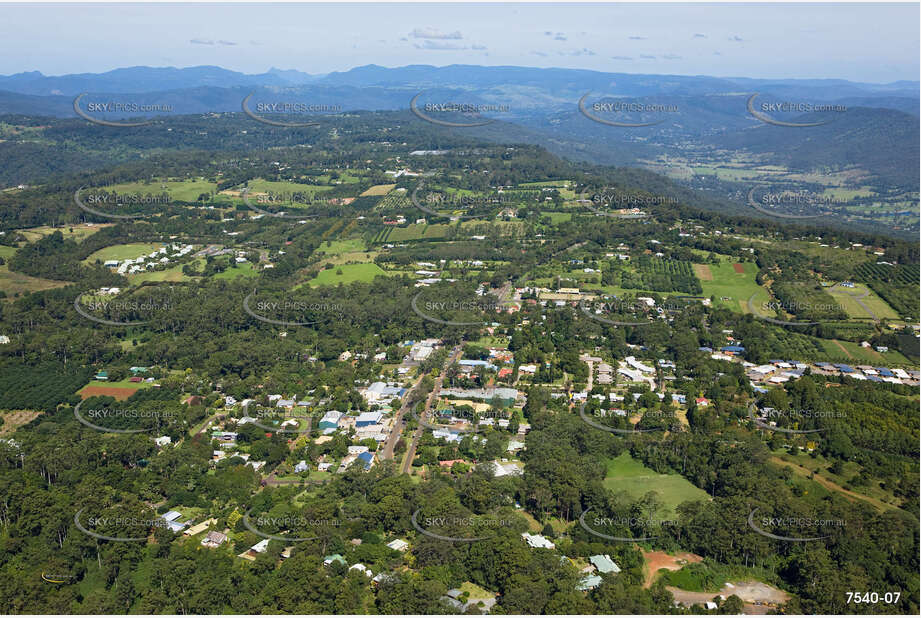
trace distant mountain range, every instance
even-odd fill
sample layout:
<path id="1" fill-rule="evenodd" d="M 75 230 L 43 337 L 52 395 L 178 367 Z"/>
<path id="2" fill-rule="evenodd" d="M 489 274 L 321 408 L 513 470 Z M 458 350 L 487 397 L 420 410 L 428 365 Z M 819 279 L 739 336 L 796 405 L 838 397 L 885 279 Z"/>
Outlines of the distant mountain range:
<path id="1" fill-rule="evenodd" d="M 506 109 L 491 116 L 501 121 L 485 127 L 453 129 L 494 141 L 536 143 L 563 157 L 604 165 L 637 166 L 640 161 L 665 157 L 699 161 L 718 151 L 763 157 L 805 174 L 819 168 L 857 167 L 868 173 L 885 190 L 918 191 L 919 82 L 899 81 L 883 85 L 833 79 L 761 79 L 732 77 L 627 74 L 572 69 L 461 65 L 444 66 L 414 65 L 392 68 L 369 65 L 323 75 L 276 69 L 252 75 L 213 66 L 179 68 L 128 67 L 102 73 L 47 76 L 35 71 L 0 77 L 0 115 L 75 117 L 74 98 L 88 92 L 82 103 L 113 101 L 170 107 L 164 116 L 218 112 L 240 112 L 243 99 L 253 93 L 252 104 L 276 102 L 337 106 L 340 111 L 406 110 L 419 92 L 425 101 L 499 105 Z M 833 122 L 806 130 L 768 125 L 750 115 L 746 106 L 749 97 L 757 92 L 759 103 L 788 101 L 843 106 L 848 113 L 834 115 Z M 618 114 L 611 117 L 658 124 L 641 128 L 612 127 L 589 120 L 577 105 L 585 95 L 590 103 L 628 103 L 673 106 L 669 113 Z M 773 114 L 778 119 L 797 122 L 830 117 L 819 114 Z M 110 120 L 130 113 L 106 115 Z"/>

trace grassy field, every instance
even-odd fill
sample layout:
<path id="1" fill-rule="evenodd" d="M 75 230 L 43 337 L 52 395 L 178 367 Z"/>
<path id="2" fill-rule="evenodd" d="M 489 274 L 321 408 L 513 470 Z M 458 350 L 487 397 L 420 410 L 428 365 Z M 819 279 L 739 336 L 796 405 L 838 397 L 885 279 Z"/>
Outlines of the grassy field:
<path id="1" fill-rule="evenodd" d="M 130 282 L 135 285 L 148 281 L 157 282 L 164 281 L 175 282 L 190 279 L 182 273 L 182 266 L 177 266 L 176 267 L 160 271 L 154 271 L 144 272 L 126 275 Z"/>
<path id="2" fill-rule="evenodd" d="M 812 456 L 812 454 L 801 451 L 796 455 L 790 455 L 784 448 L 773 452 L 775 457 L 783 461 L 793 463 L 812 472 L 816 472 L 822 477 L 843 488 L 849 485 L 849 480 L 855 477 L 863 468 L 855 462 L 843 462 L 841 474 L 836 475 L 829 471 L 830 462 L 820 455 Z M 879 481 L 875 480 L 870 485 L 852 487 L 851 491 L 868 497 L 874 500 L 889 504 L 898 502 L 892 493 L 883 489 Z M 803 475 L 802 470 L 794 469 L 797 474 Z"/>
<path id="3" fill-rule="evenodd" d="M 716 298 L 715 305 L 722 305 L 731 309 L 748 313 L 747 302 L 753 294 L 757 294 L 754 301 L 755 308 L 770 300 L 768 292 L 755 283 L 755 276 L 758 269 L 756 264 L 751 262 L 741 263 L 744 273 L 737 273 L 733 265 L 737 262 L 727 256 L 721 256 L 721 261 L 719 265 L 706 265 L 713 279 L 707 280 L 699 276 L 704 296 Z M 725 297 L 731 299 L 727 301 L 720 300 Z"/>
<path id="4" fill-rule="evenodd" d="M 0 245 L 0 258 L 7 259 L 11 257 L 16 253 L 17 249 L 18 248 L 4 245 Z"/>
<path id="5" fill-rule="evenodd" d="M 269 193 L 280 194 L 301 193 L 313 195 L 331 190 L 332 186 L 302 184 L 298 183 L 283 181 L 269 181 L 262 179 L 256 179 L 249 182 L 248 186 L 251 193 Z"/>
<path id="6" fill-rule="evenodd" d="M 93 264 L 98 260 L 101 262 L 108 260 L 117 260 L 122 261 L 128 259 L 133 259 L 143 255 L 147 255 L 159 249 L 162 245 L 154 243 L 128 243 L 130 244 L 115 245 L 98 250 L 83 260 L 84 263 Z"/>
<path id="7" fill-rule="evenodd" d="M 883 355 L 872 348 L 863 348 L 857 343 L 851 341 L 818 339 L 826 350 L 831 358 L 843 358 L 845 363 L 858 364 L 867 364 L 875 366 L 896 367 L 913 367 L 912 363 L 898 351 L 891 349 Z"/>
<path id="8" fill-rule="evenodd" d="M 315 278 L 307 282 L 307 285 L 314 287 L 325 285 L 337 285 L 340 283 L 348 284 L 356 281 L 367 282 L 371 282 L 377 275 L 386 276 L 389 274 L 374 263 L 360 263 L 358 264 L 347 264 L 320 271 Z"/>
<path id="9" fill-rule="evenodd" d="M 104 188 L 109 191 L 114 191 L 120 194 L 126 193 L 146 195 L 167 192 L 173 200 L 188 202 L 196 202 L 200 194 L 216 191 L 217 187 L 216 183 L 211 182 L 201 179 L 196 180 L 162 181 L 123 183 L 106 187 Z"/>
<path id="10" fill-rule="evenodd" d="M 639 499 L 650 491 L 655 491 L 663 504 L 663 517 L 668 517 L 674 514 L 674 509 L 681 503 L 691 500 L 705 500 L 709 498 L 708 494 L 693 485 L 680 475 L 672 474 L 666 475 L 658 474 L 632 458 L 628 453 L 624 453 L 616 458 L 607 460 L 607 472 L 603 484 L 606 488 L 616 492 L 625 492 L 633 499 Z"/>
<path id="11" fill-rule="evenodd" d="M 259 276 L 253 264 L 249 262 L 237 264 L 236 268 L 230 267 L 212 277 L 213 279 L 226 280 L 235 279 L 241 277 L 254 277 Z"/>
<path id="12" fill-rule="evenodd" d="M 21 234 L 30 242 L 34 242 L 54 232 L 61 232 L 65 239 L 73 239 L 77 242 L 81 242 L 87 237 L 97 232 L 100 228 L 109 226 L 114 224 L 85 224 L 79 225 L 60 227 L 43 226 L 16 230 Z"/>
<path id="13" fill-rule="evenodd" d="M 326 241 L 321 244 L 317 251 L 332 256 L 346 253 L 361 252 L 365 251 L 365 242 L 359 238 L 352 238 L 354 239 Z"/>
<path id="14" fill-rule="evenodd" d="M 381 196 L 385 195 L 395 188 L 397 184 L 385 184 L 381 185 L 374 185 L 359 195 L 363 196 Z"/>
<path id="15" fill-rule="evenodd" d="M 874 316 L 869 314 L 859 303 L 862 303 L 875 315 L 876 319 L 887 320 L 899 318 L 898 313 L 864 284 L 855 283 L 853 288 L 847 288 L 835 287 L 833 292 L 829 290 L 830 294 L 851 318 L 873 319 Z M 863 296 L 865 294 L 869 294 L 861 298 L 854 298 Z"/>
<path id="16" fill-rule="evenodd" d="M 563 222 L 569 222 L 572 218 L 572 213 L 568 212 L 543 212 L 540 216 L 546 216 L 550 217 L 552 223 L 557 224 Z"/>
<path id="17" fill-rule="evenodd" d="M 57 281 L 33 277 L 16 272 L 10 272 L 7 263 L 0 266 L 0 290 L 6 293 L 9 297 L 27 292 L 33 292 L 67 286 L 71 282 Z"/>

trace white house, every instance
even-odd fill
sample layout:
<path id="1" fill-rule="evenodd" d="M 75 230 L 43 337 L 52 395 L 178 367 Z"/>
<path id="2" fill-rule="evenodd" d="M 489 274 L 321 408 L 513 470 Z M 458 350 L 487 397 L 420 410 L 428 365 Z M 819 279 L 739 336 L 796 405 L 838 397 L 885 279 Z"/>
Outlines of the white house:
<path id="1" fill-rule="evenodd" d="M 522 533 L 521 535 L 531 548 L 539 548 L 554 549 L 556 545 L 543 536 L 538 534 L 533 535 L 528 533 Z"/>

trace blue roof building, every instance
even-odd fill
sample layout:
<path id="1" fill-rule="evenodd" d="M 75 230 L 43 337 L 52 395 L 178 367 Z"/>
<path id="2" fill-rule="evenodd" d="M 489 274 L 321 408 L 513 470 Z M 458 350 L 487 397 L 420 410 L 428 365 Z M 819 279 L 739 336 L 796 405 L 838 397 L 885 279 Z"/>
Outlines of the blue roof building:
<path id="1" fill-rule="evenodd" d="M 373 460 L 374 454 L 370 452 L 365 452 L 358 455 L 357 459 L 362 461 L 366 470 L 370 468 Z"/>

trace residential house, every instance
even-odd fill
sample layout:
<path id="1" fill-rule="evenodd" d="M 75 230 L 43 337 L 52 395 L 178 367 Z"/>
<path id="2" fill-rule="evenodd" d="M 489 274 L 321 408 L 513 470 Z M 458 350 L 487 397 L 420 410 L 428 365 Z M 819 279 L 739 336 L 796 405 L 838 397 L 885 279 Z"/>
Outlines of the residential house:
<path id="1" fill-rule="evenodd" d="M 556 545 L 543 536 L 538 534 L 521 533 L 521 536 L 531 548 L 537 548 L 554 549 Z"/>
<path id="2" fill-rule="evenodd" d="M 211 531 L 204 538 L 201 542 L 201 545 L 206 547 L 213 548 L 219 547 L 222 544 L 227 541 L 227 536 L 221 532 Z"/>

